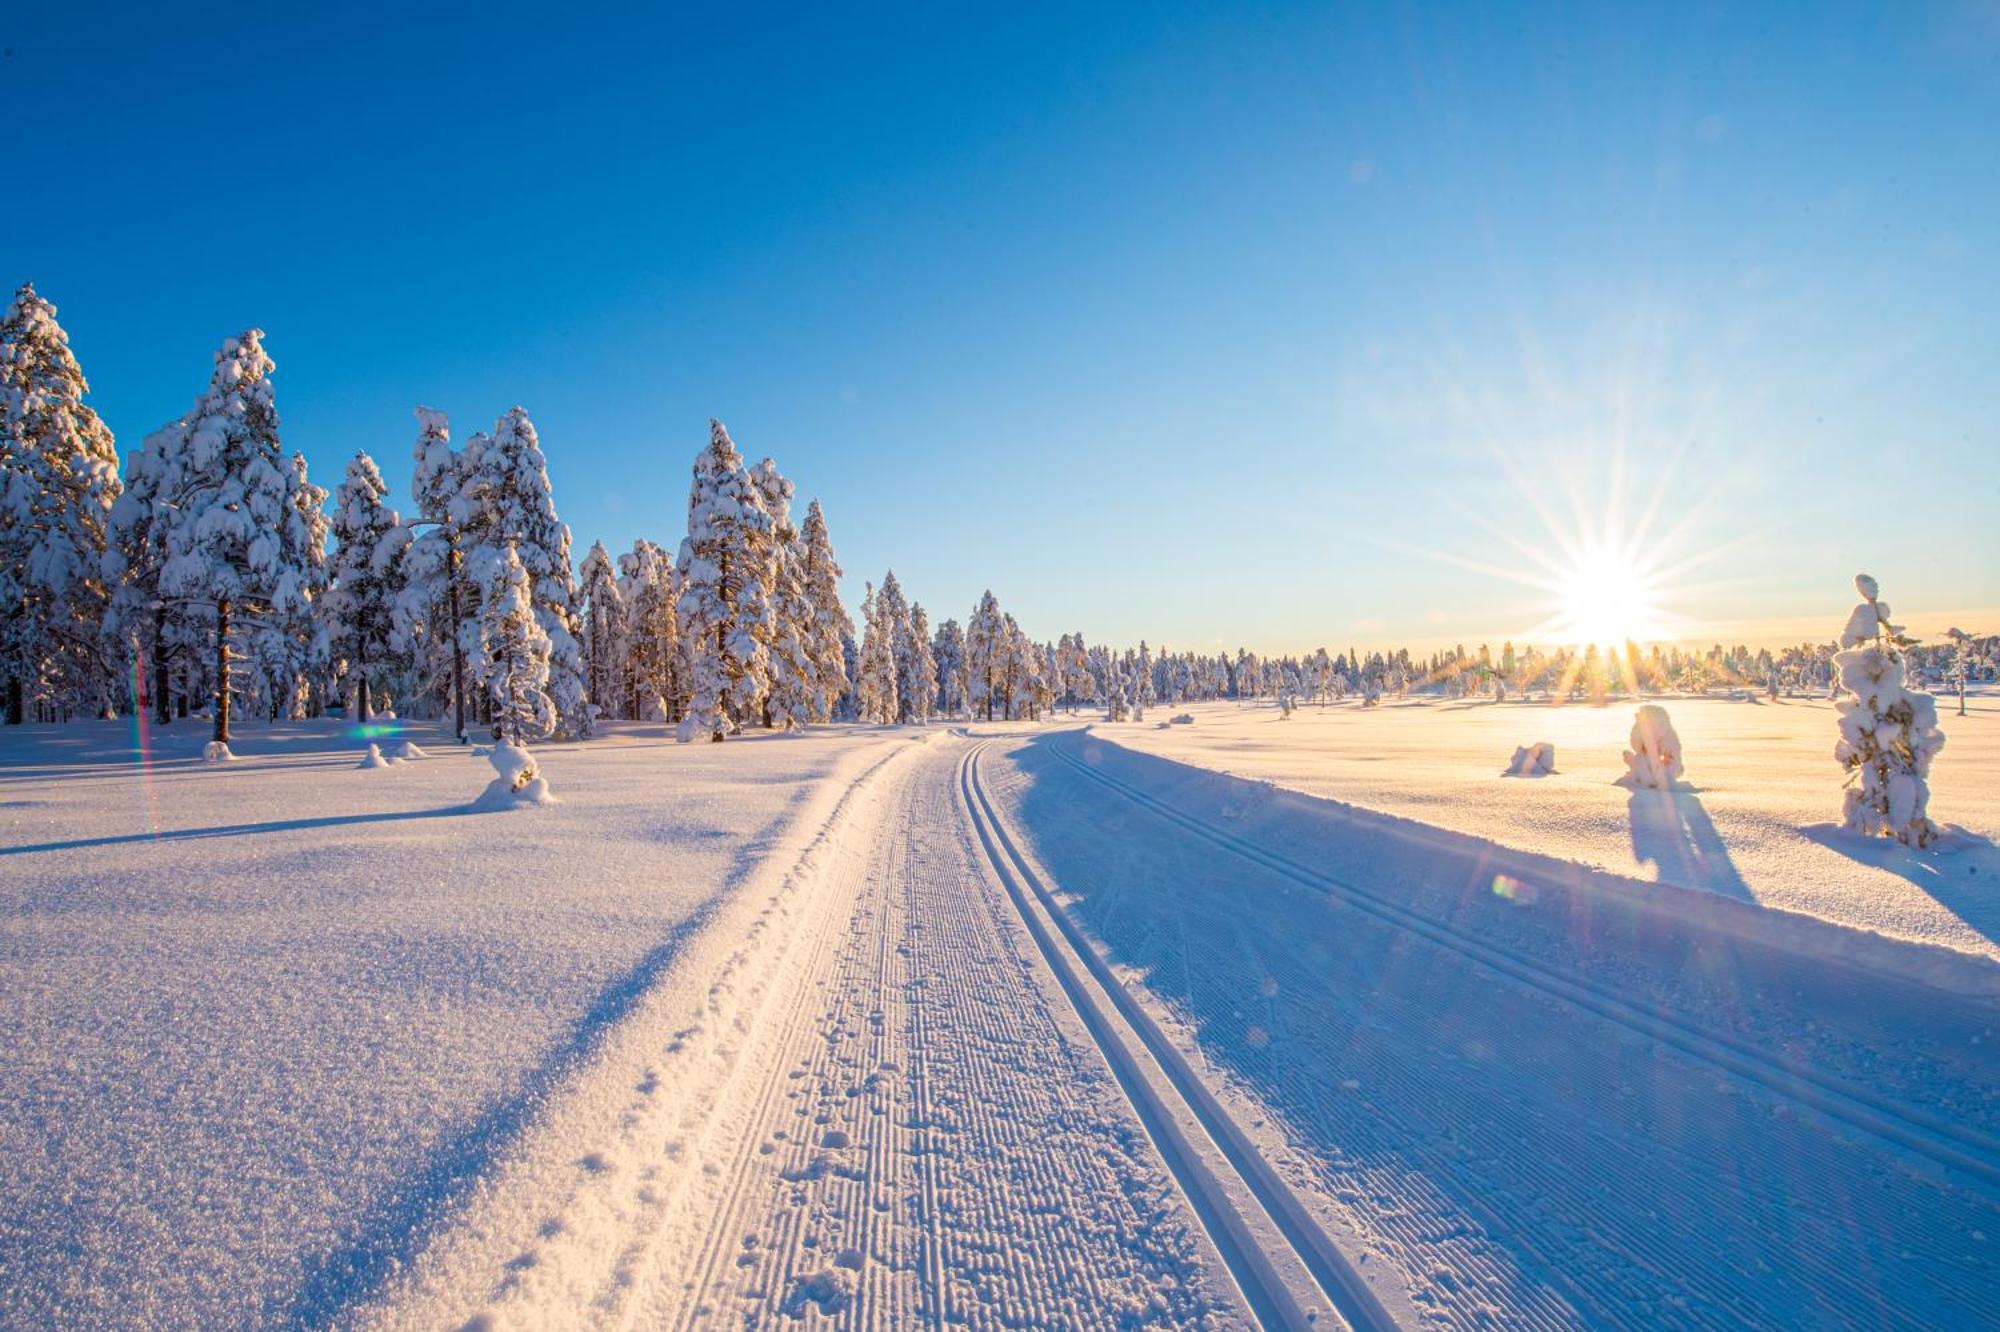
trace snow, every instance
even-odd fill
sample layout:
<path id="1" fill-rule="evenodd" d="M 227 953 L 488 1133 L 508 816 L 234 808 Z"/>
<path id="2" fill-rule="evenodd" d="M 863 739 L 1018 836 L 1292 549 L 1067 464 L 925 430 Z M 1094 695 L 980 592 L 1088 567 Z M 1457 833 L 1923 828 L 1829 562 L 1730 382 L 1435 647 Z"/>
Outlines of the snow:
<path id="1" fill-rule="evenodd" d="M 1555 771 L 1555 747 L 1547 741 L 1539 741 L 1527 746 L 1517 747 L 1503 775 L 1519 777 L 1538 777 L 1550 775 Z"/>
<path id="2" fill-rule="evenodd" d="M 205 726 L 195 721 L 144 732 L 153 762 L 140 767 L 131 723 L 12 728 L 0 737 L 0 1152 L 10 1176 L 0 1215 L 0 1326 L 259 1326 L 329 1317 L 417 1246 L 440 1199 L 458 1194 L 521 1129 L 567 1072 L 674 962 L 694 931 L 729 901 L 820 789 L 882 753 L 882 734 L 817 732 L 795 743 L 676 748 L 658 726 L 614 725 L 589 744 L 537 746 L 534 757 L 560 770 L 565 800 L 526 821 L 465 811 L 490 769 L 431 726 L 405 731 L 439 757 L 398 768 L 392 782 L 354 771 L 355 742 L 338 722 L 239 727 L 234 764 L 203 766 Z"/>
<path id="3" fill-rule="evenodd" d="M 1931 815 L 1953 828 L 1935 851 L 1919 851 L 1842 832 L 1842 771 L 1832 752 L 1841 732 L 1835 707 L 1824 699 L 1668 699 L 1675 727 L 1699 762 L 1697 781 L 1669 794 L 1618 787 L 1630 714 L 1622 708 L 1439 700 L 1302 706 L 1284 723 L 1275 707 L 1193 704 L 1200 725 L 1169 730 L 1100 724 L 1100 733 L 1119 744 L 1642 881 L 1692 888 L 1897 937 L 2000 959 L 2000 697 L 1991 689 L 1970 694 L 1970 716 L 1940 718 L 1950 743 L 1931 771 Z M 1564 771 L 1532 783 L 1496 780 L 1492 760 L 1529 726 L 1562 748 Z"/>
<path id="4" fill-rule="evenodd" d="M 1618 780 L 1627 787 L 1671 791 L 1684 773 L 1681 744 L 1666 710 L 1656 703 L 1639 706 L 1630 735 L 1630 748 L 1622 754 L 1628 772 Z"/>

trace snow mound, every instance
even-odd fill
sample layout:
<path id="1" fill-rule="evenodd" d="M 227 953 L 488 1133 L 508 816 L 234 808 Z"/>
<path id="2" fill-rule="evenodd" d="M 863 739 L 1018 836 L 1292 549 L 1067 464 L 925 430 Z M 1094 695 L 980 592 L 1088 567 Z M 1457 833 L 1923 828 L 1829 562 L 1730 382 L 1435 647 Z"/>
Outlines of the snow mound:
<path id="1" fill-rule="evenodd" d="M 389 757 L 398 761 L 408 761 L 424 759 L 428 757 L 427 753 L 413 741 L 403 740 L 397 744 Z"/>
<path id="2" fill-rule="evenodd" d="M 857 1287 L 857 1282 L 852 1270 L 840 1267 L 821 1270 L 808 1276 L 799 1278 L 788 1306 L 797 1316 L 803 1315 L 806 1304 L 814 1305 L 821 1314 L 835 1314 L 846 1308 L 853 1298 Z"/>
<path id="3" fill-rule="evenodd" d="M 236 757 L 225 742 L 217 741 L 210 741 L 204 746 L 202 757 L 204 762 L 213 763 L 232 761 Z"/>
<path id="4" fill-rule="evenodd" d="M 498 811 L 526 805 L 545 805 L 559 803 L 550 790 L 535 761 L 523 747 L 504 741 L 493 746 L 487 757 L 498 774 L 471 807 L 478 812 Z"/>
<path id="5" fill-rule="evenodd" d="M 1551 742 L 1541 741 L 1528 746 L 1517 748 L 1508 766 L 1503 772 L 1502 776 L 1537 777 L 1552 774 L 1555 770 L 1555 747 Z"/>
<path id="6" fill-rule="evenodd" d="M 1638 708 L 1630 737 L 1632 748 L 1623 754 L 1628 771 L 1618 784 L 1639 788 L 1669 790 L 1683 774 L 1681 743 L 1664 707 L 1648 703 Z"/>
<path id="7" fill-rule="evenodd" d="M 394 760 L 383 755 L 378 745 L 371 743 L 368 747 L 367 752 L 356 765 L 358 769 L 379 769 L 389 767 Z"/>

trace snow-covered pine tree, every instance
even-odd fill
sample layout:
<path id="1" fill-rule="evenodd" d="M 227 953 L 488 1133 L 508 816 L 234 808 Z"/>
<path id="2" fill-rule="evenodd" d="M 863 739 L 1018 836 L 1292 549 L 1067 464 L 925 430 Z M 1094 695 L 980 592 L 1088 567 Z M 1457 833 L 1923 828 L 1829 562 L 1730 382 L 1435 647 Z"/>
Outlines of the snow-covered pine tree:
<path id="1" fill-rule="evenodd" d="M 889 610 L 870 582 L 866 587 L 863 608 L 863 636 L 856 692 L 860 721 L 876 724 L 893 724 L 900 719 L 898 679 L 893 649 L 894 625 Z"/>
<path id="2" fill-rule="evenodd" d="M 459 742 L 466 742 L 467 671 L 463 644 L 467 627 L 475 623 L 478 596 L 467 575 L 464 521 L 470 507 L 464 494 L 468 470 L 465 455 L 451 447 L 448 418 L 437 410 L 421 406 L 414 409 L 420 428 L 415 444 L 412 494 L 416 512 L 406 521 L 414 533 L 404 561 L 406 584 L 395 610 L 398 649 L 426 667 L 432 691 L 445 700 Z"/>
<path id="3" fill-rule="evenodd" d="M 1095 682 L 1089 667 L 1089 655 L 1083 634 L 1079 631 L 1067 636 L 1068 652 L 1062 662 L 1065 695 L 1072 709 L 1079 704 L 1086 704 L 1096 700 Z"/>
<path id="4" fill-rule="evenodd" d="M 909 606 L 894 573 L 892 569 L 886 573 L 877 595 L 878 612 L 888 639 L 889 649 L 895 668 L 898 704 L 898 721 L 919 720 L 914 711 L 917 680 L 916 644 Z"/>
<path id="5" fill-rule="evenodd" d="M 616 716 L 622 706 L 620 683 L 624 673 L 626 606 L 611 560 L 601 541 L 593 543 L 577 576 L 588 704 L 598 716 Z"/>
<path id="6" fill-rule="evenodd" d="M 134 707 L 151 705 L 156 723 L 166 726 L 172 719 L 170 679 L 175 659 L 194 635 L 182 606 L 162 595 L 161 575 L 173 546 L 172 529 L 187 516 L 179 501 L 179 489 L 184 485 L 186 433 L 179 421 L 149 435 L 139 451 L 129 457 L 125 489 L 112 507 L 108 545 L 103 562 L 103 579 L 112 590 L 104 630 L 109 653 L 117 660 L 131 663 Z"/>
<path id="7" fill-rule="evenodd" d="M 482 546 L 477 570 L 483 592 L 481 614 L 467 646 L 468 655 L 482 662 L 480 676 L 491 698 L 496 739 L 517 745 L 546 738 L 558 725 L 558 711 L 548 691 L 552 650 L 549 637 L 533 604 L 530 574 L 510 541 L 496 547 Z"/>
<path id="8" fill-rule="evenodd" d="M 469 506 L 463 526 L 475 553 L 492 554 L 511 544 L 528 575 L 535 612 L 550 643 L 549 695 L 557 708 L 557 731 L 572 738 L 590 735 L 584 661 L 576 612 L 569 529 L 558 517 L 538 435 L 526 411 L 517 405 L 500 418 L 492 436 L 467 449 L 469 471 L 464 494 Z"/>
<path id="9" fill-rule="evenodd" d="M 764 705 L 765 724 L 780 730 L 797 730 L 814 720 L 818 707 L 817 670 L 811 647 L 818 617 L 807 587 L 808 555 L 798 530 L 789 517 L 794 485 L 780 474 L 773 460 L 768 457 L 751 469 L 751 477 L 771 524 L 768 563 L 765 579 L 769 612 L 765 624 L 768 681 Z"/>
<path id="10" fill-rule="evenodd" d="M 912 603 L 909 616 L 909 682 L 902 697 L 905 714 L 909 719 L 920 723 L 929 721 L 936 711 L 939 688 L 937 664 L 931 649 L 931 633 L 926 613 L 920 604 Z"/>
<path id="11" fill-rule="evenodd" d="M 327 635 L 316 605 L 328 586 L 327 552 L 330 526 L 326 511 L 328 491 L 310 481 L 305 456 L 297 451 L 290 456 L 284 504 L 284 520 L 279 526 L 281 586 L 269 603 L 269 612 L 251 621 L 250 651 L 259 664 L 265 702 L 272 721 L 284 716 L 300 718 L 313 714 L 325 697 L 329 657 Z"/>
<path id="12" fill-rule="evenodd" d="M 710 444 L 695 460 L 689 498 L 688 531 L 677 562 L 681 591 L 679 620 L 691 672 L 689 709 L 678 730 L 682 743 L 704 735 L 719 742 L 744 719 L 759 715 L 768 668 L 764 638 L 770 610 L 767 577 L 772 524 L 738 452 L 720 420 L 711 420 Z"/>
<path id="13" fill-rule="evenodd" d="M 813 668 L 813 721 L 831 721 L 837 703 L 848 688 L 848 675 L 842 642 L 852 636 L 854 626 L 841 601 L 838 583 L 842 570 L 835 557 L 823 511 L 817 499 L 810 501 L 799 537 L 804 550 L 804 590 L 813 614 L 806 645 Z"/>
<path id="14" fill-rule="evenodd" d="M 996 599 L 989 589 L 984 592 L 969 621 L 966 633 L 966 665 L 969 707 L 974 714 L 992 721 L 996 705 L 1004 711 L 1007 700 L 1005 673 L 1010 646 L 1006 625 Z"/>
<path id="15" fill-rule="evenodd" d="M 932 653 L 938 680 L 937 713 L 947 718 L 967 715 L 966 649 L 965 636 L 956 619 L 947 619 L 936 630 L 932 643 Z"/>
<path id="16" fill-rule="evenodd" d="M 331 585 L 321 602 L 333 660 L 344 662 L 356 715 L 364 723 L 373 716 L 373 686 L 399 665 L 394 622 L 395 610 L 405 588 L 404 557 L 412 531 L 402 524 L 396 511 L 383 503 L 389 491 L 372 459 L 364 452 L 356 452 L 337 491 L 331 525 L 337 545 L 332 562 Z"/>
<path id="17" fill-rule="evenodd" d="M 48 717 L 107 712 L 116 687 L 100 631 L 110 597 L 103 576 L 109 514 L 122 489 L 112 433 L 82 400 L 89 389 L 50 304 L 24 283 L 0 321 L 0 679 L 8 724 L 22 723 L 29 700 Z"/>
<path id="18" fill-rule="evenodd" d="M 169 533 L 172 544 L 160 579 L 163 596 L 205 604 L 213 610 L 215 714 L 214 744 L 228 745 L 234 663 L 247 659 L 236 648 L 231 635 L 249 638 L 243 621 L 274 617 L 282 626 L 309 614 L 315 571 L 299 565 L 301 524 L 297 475 L 282 453 L 270 377 L 275 365 L 261 347 L 261 331 L 252 329 L 223 342 L 208 389 L 181 422 L 187 455 L 179 502 L 186 512 Z"/>
<path id="19" fill-rule="evenodd" d="M 1849 772 L 1843 818 L 1845 828 L 1869 835 L 1889 835 L 1906 844 L 1925 848 L 1938 838 L 1940 830 L 1927 816 L 1929 768 L 1944 743 L 1933 696 L 1907 687 L 1905 649 L 1915 642 L 1890 620 L 1890 606 L 1880 601 L 1877 580 L 1863 573 L 1854 582 L 1863 599 L 1851 613 L 1840 639 L 1842 650 L 1834 656 L 1843 695 L 1836 701 L 1841 736 L 1834 755 Z"/>
<path id="20" fill-rule="evenodd" d="M 620 560 L 626 619 L 624 630 L 627 714 L 633 720 L 679 721 L 685 709 L 683 654 L 676 607 L 679 594 L 673 561 L 662 547 L 642 538 Z"/>
<path id="21" fill-rule="evenodd" d="M 1135 670 L 1134 720 L 1143 721 L 1145 709 L 1154 703 L 1157 696 L 1153 676 L 1153 659 L 1146 641 L 1142 639 L 1139 647 Z"/>
<path id="22" fill-rule="evenodd" d="M 840 720 L 855 720 L 859 717 L 858 686 L 860 663 L 860 649 L 851 628 L 842 628 L 841 639 L 846 684 L 840 697 L 835 704 L 835 717 Z"/>

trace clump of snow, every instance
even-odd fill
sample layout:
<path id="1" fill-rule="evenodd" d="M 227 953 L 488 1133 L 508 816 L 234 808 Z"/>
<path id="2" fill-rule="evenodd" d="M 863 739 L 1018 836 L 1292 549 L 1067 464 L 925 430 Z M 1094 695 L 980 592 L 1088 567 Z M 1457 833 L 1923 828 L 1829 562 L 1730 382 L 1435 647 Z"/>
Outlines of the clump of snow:
<path id="1" fill-rule="evenodd" d="M 1638 708 L 1630 736 L 1631 748 L 1622 755 L 1629 771 L 1618 782 L 1636 788 L 1670 790 L 1683 773 L 1681 744 L 1664 707 L 1647 703 Z"/>
<path id="2" fill-rule="evenodd" d="M 1865 835 L 1888 835 L 1907 845 L 1926 847 L 1937 841 L 1941 829 L 1927 817 L 1930 764 L 1944 743 L 1933 696 L 1905 687 L 1906 663 L 1902 649 L 1914 642 L 1889 620 L 1890 607 L 1879 600 L 1879 589 L 1874 579 L 1863 573 L 1854 580 L 1864 600 L 1854 608 L 1841 636 L 1842 651 L 1834 656 L 1843 695 L 1836 703 L 1841 737 L 1834 755 L 1849 772 L 1842 826 Z"/>
<path id="3" fill-rule="evenodd" d="M 204 762 L 215 763 L 230 761 L 236 757 L 225 742 L 212 740 L 206 743 L 203 750 L 202 757 Z"/>
<path id="4" fill-rule="evenodd" d="M 487 757 L 498 774 L 474 803 L 472 809 L 482 812 L 510 809 L 521 805 L 544 805 L 558 803 L 539 771 L 538 765 L 525 748 L 509 742 L 501 742 L 493 746 Z"/>
<path id="5" fill-rule="evenodd" d="M 821 1270 L 798 1280 L 792 1303 L 801 1314 L 807 1303 L 814 1305 L 823 1314 L 833 1314 L 845 1309 L 855 1294 L 857 1281 L 852 1271 L 841 1266 Z"/>
<path id="6" fill-rule="evenodd" d="M 1555 746 L 1551 743 L 1544 741 L 1517 748 L 1503 776 L 1536 777 L 1553 774 L 1555 767 Z"/>
<path id="7" fill-rule="evenodd" d="M 394 760 L 383 755 L 378 744 L 371 743 L 368 747 L 367 752 L 356 766 L 361 769 L 379 769 L 389 767 Z"/>
<path id="8" fill-rule="evenodd" d="M 393 759 L 400 761 L 420 760 L 428 757 L 427 753 L 414 742 L 406 739 L 399 742 L 389 756 Z"/>

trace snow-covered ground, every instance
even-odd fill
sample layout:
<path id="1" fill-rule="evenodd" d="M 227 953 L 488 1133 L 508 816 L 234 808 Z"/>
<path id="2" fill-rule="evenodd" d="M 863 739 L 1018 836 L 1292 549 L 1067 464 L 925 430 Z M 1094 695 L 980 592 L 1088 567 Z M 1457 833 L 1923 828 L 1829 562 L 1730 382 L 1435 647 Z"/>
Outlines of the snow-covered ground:
<path id="1" fill-rule="evenodd" d="M 1952 855 L 1912 862 L 1798 829 L 1837 805 L 1824 704 L 1670 703 L 1693 783 L 1658 824 L 1615 779 L 1630 710 L 1421 706 L 1276 710 L 1196 707 L 1192 726 L 838 728 L 717 745 L 673 746 L 657 725 L 533 749 L 558 803 L 470 813 L 494 769 L 417 727 L 428 759 L 362 768 L 368 740 L 331 723 L 244 730 L 235 763 L 201 764 L 198 724 L 150 737 L 103 725 L 0 736 L 0 1033 L 0 1325 L 511 1327 L 600 1325 L 1080 1326 L 2000 1326 L 2000 975 L 1977 891 L 1920 890 L 1933 865 L 1988 881 L 1994 701 L 1949 732 L 1933 813 L 1968 828 Z M 1554 776 L 1500 778 L 1516 745 L 1555 742 Z"/>
<path id="2" fill-rule="evenodd" d="M 1932 770 L 1932 817 L 1955 829 L 1944 850 L 1930 854 L 1839 833 L 1842 771 L 1831 755 L 1838 735 L 1832 704 L 1820 699 L 1662 699 L 1685 748 L 1684 788 L 1671 794 L 1619 786 L 1635 708 L 1627 702 L 1601 708 L 1492 701 L 1388 701 L 1369 709 L 1354 701 L 1299 708 L 1285 721 L 1275 706 L 1225 703 L 1154 709 L 1145 722 L 1096 726 L 1096 733 L 1132 748 L 1640 879 L 1686 886 L 1899 937 L 2000 957 L 2000 691 L 1973 694 L 1967 717 L 1956 716 L 1956 700 L 1939 701 L 1947 744 Z M 1540 741 L 1554 743 L 1555 773 L 1542 777 L 1502 777 L 1515 749 Z M 1193 725 L 1163 725 L 1170 712 L 1193 715 Z"/>

